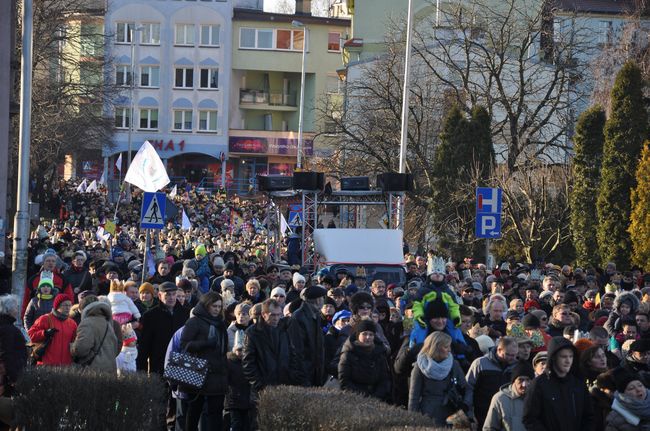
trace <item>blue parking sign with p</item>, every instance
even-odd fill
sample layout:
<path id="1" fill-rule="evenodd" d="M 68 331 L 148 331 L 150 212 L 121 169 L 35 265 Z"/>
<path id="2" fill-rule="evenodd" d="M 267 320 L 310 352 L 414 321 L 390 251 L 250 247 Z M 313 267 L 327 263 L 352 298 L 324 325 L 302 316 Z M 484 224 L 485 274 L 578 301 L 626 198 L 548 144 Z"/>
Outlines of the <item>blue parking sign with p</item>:
<path id="1" fill-rule="evenodd" d="M 476 219 L 475 236 L 478 238 L 501 238 L 501 221 L 502 199 L 502 190 L 497 188 L 488 188 L 480 187 L 476 189 Z"/>

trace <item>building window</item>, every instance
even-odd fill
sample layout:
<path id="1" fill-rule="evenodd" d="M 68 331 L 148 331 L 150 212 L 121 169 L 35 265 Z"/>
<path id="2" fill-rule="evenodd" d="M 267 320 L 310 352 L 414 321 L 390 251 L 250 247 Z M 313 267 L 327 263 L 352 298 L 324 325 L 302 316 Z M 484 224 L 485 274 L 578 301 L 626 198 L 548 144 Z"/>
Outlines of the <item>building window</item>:
<path id="1" fill-rule="evenodd" d="M 145 129 L 154 130 L 158 129 L 158 109 L 147 108 L 145 109 L 140 109 L 140 129 Z"/>
<path id="2" fill-rule="evenodd" d="M 339 75 L 332 75 L 328 74 L 327 76 L 326 85 L 326 93 L 331 94 L 340 94 L 341 92 L 341 85 L 342 83 L 338 76 Z"/>
<path id="3" fill-rule="evenodd" d="M 199 111 L 199 131 L 203 131 L 216 132 L 217 130 L 217 111 L 201 110 L 203 111 Z"/>
<path id="4" fill-rule="evenodd" d="M 219 39 L 220 25 L 200 25 L 200 46 L 219 46 Z"/>
<path id="5" fill-rule="evenodd" d="M 304 38 L 303 31 L 301 30 L 282 30 L 280 29 L 276 31 L 276 41 L 275 48 L 281 50 L 302 50 L 302 46 Z"/>
<path id="6" fill-rule="evenodd" d="M 116 86 L 130 86 L 132 78 L 131 73 L 131 69 L 129 65 L 116 65 Z"/>
<path id="7" fill-rule="evenodd" d="M 193 68 L 175 68 L 175 88 L 193 88 Z"/>
<path id="8" fill-rule="evenodd" d="M 273 49 L 273 37 L 274 31 L 271 29 L 267 30 L 261 29 L 257 29 L 257 49 Z"/>
<path id="9" fill-rule="evenodd" d="M 80 41 L 80 49 L 82 56 L 98 56 L 102 54 L 103 42 L 103 30 L 101 25 L 91 24 L 81 24 Z"/>
<path id="10" fill-rule="evenodd" d="M 141 44 L 154 45 L 160 45 L 160 23 L 142 23 Z"/>
<path id="11" fill-rule="evenodd" d="M 141 66 L 140 83 L 140 87 L 147 87 L 158 88 L 160 84 L 159 78 L 160 74 L 160 70 L 159 66 Z"/>
<path id="12" fill-rule="evenodd" d="M 341 43 L 340 45 L 341 38 L 341 34 L 337 32 L 329 32 L 328 35 L 328 51 L 335 52 L 340 52 L 341 50 Z"/>
<path id="13" fill-rule="evenodd" d="M 175 45 L 194 45 L 195 41 L 194 28 L 194 24 L 176 24 L 175 29 Z"/>
<path id="14" fill-rule="evenodd" d="M 173 115 L 174 113 L 174 119 L 173 130 L 177 130 L 190 131 L 192 130 L 192 110 L 174 110 Z"/>
<path id="15" fill-rule="evenodd" d="M 117 107 L 115 111 L 115 127 L 121 129 L 126 129 L 130 127 L 130 108 L 124 107 Z"/>
<path id="16" fill-rule="evenodd" d="M 117 24 L 116 39 L 116 43 L 131 43 L 131 38 L 132 32 L 134 28 L 134 23 L 118 22 Z"/>
<path id="17" fill-rule="evenodd" d="M 248 28 L 240 28 L 240 48 L 256 48 L 256 30 Z"/>
<path id="18" fill-rule="evenodd" d="M 93 61 L 83 61 L 79 63 L 79 81 L 81 85 L 90 87 L 99 86 L 102 82 L 102 73 L 100 65 Z"/>
<path id="19" fill-rule="evenodd" d="M 218 69 L 214 68 L 201 68 L 200 71 L 200 89 L 218 89 Z"/>
<path id="20" fill-rule="evenodd" d="M 600 21 L 599 26 L 598 42 L 601 44 L 611 44 L 613 41 L 614 32 L 613 25 L 613 21 Z"/>
<path id="21" fill-rule="evenodd" d="M 240 48 L 265 49 L 274 49 L 274 29 L 260 29 L 240 28 Z"/>

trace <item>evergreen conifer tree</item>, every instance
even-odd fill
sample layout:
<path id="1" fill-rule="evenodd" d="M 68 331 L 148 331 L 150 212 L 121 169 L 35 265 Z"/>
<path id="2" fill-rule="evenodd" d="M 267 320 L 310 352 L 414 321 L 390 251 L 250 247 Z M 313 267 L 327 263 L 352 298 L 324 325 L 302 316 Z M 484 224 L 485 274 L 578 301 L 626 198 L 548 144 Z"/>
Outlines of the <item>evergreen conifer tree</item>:
<path id="1" fill-rule="evenodd" d="M 642 78 L 640 68 L 633 62 L 627 62 L 618 73 L 611 94 L 611 114 L 606 123 L 604 131 L 605 139 L 601 175 L 597 205 L 598 222 L 597 237 L 599 248 L 599 253 L 603 263 L 613 261 L 619 269 L 630 268 L 630 254 L 632 246 L 628 230 L 631 210 L 630 199 L 631 190 L 636 186 L 635 172 L 642 145 L 647 136 L 647 117 L 642 92 Z"/>
<path id="2" fill-rule="evenodd" d="M 630 235 L 633 248 L 632 253 L 632 262 L 646 269 L 650 269 L 650 141 L 646 141 L 638 165 L 636 172 L 636 188 L 632 190 L 631 199 L 632 213 L 631 211 L 630 225 L 628 231 Z"/>
<path id="3" fill-rule="evenodd" d="M 597 224 L 596 205 L 600 175 L 604 137 L 603 131 L 606 119 L 605 111 L 598 105 L 589 109 L 581 114 L 577 121 L 574 139 L 574 148 L 575 154 L 572 165 L 573 177 L 573 189 L 570 196 L 571 216 L 571 231 L 573 243 L 576 251 L 576 263 L 580 266 L 591 264 L 597 266 L 600 262 L 596 237 Z"/>

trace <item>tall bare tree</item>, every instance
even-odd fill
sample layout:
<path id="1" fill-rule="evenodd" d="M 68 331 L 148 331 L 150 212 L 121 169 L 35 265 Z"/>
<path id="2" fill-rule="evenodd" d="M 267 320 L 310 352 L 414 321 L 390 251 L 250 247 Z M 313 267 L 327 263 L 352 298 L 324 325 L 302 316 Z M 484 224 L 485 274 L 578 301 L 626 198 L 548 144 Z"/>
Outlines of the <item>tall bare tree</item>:
<path id="1" fill-rule="evenodd" d="M 549 172 L 558 173 L 555 163 L 565 160 L 570 149 L 569 140 L 574 105 L 580 98 L 576 87 L 583 65 L 577 59 L 581 49 L 577 31 L 553 34 L 553 13 L 539 1 L 506 0 L 501 2 L 474 0 L 452 4 L 436 18 L 435 14 L 421 19 L 415 26 L 414 54 L 411 75 L 407 162 L 407 170 L 416 177 L 416 191 L 409 197 L 409 208 L 413 223 L 408 235 L 422 244 L 429 240 L 456 234 L 455 227 L 472 225 L 466 211 L 453 217 L 439 218 L 432 204 L 443 199 L 450 206 L 460 206 L 473 198 L 476 185 L 503 186 L 507 197 L 506 206 L 513 205 L 505 220 L 504 228 L 528 260 L 545 257 L 559 249 L 569 239 L 560 224 L 565 219 L 566 193 L 539 194 L 539 185 L 568 184 L 569 176 L 554 178 Z M 349 68 L 346 89 L 346 103 L 342 107 L 332 103 L 322 112 L 340 143 L 332 160 L 338 173 L 372 174 L 397 169 L 399 149 L 404 53 L 404 21 L 387 24 L 385 52 L 375 60 Z M 442 118 L 451 104 L 458 104 L 467 115 L 476 107 L 485 105 L 492 120 L 490 128 L 500 168 L 487 184 L 479 181 L 477 175 L 465 174 L 474 179 L 452 193 L 441 195 L 435 185 L 437 174 L 434 163 Z M 528 199 L 534 210 L 524 211 L 517 207 Z M 526 179 L 529 171 L 540 178 Z M 473 244 L 467 244 L 468 253 Z"/>
<path id="2" fill-rule="evenodd" d="M 36 191 L 42 193 L 47 185 L 56 177 L 58 164 L 63 162 L 67 154 L 75 154 L 88 149 L 101 149 L 102 145 L 110 145 L 114 122 L 109 116 L 110 108 L 121 90 L 103 75 L 112 62 L 104 56 L 104 48 L 107 40 L 104 35 L 103 22 L 103 2 L 88 0 L 52 0 L 34 2 L 32 109 L 30 169 L 37 183 Z M 13 154 L 17 157 L 17 146 Z"/>

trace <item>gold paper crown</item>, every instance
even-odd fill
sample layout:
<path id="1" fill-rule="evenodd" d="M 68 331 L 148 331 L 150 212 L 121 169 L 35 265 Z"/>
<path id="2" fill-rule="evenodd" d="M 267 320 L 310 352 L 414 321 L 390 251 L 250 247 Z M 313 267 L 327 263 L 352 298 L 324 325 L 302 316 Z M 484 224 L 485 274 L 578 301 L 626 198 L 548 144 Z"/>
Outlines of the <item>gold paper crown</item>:
<path id="1" fill-rule="evenodd" d="M 356 271 L 356 276 L 359 277 L 366 277 L 366 271 L 364 267 L 362 266 L 357 266 Z"/>

